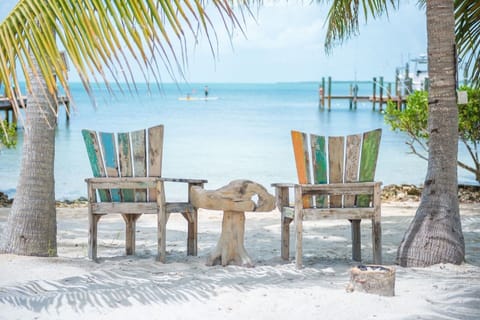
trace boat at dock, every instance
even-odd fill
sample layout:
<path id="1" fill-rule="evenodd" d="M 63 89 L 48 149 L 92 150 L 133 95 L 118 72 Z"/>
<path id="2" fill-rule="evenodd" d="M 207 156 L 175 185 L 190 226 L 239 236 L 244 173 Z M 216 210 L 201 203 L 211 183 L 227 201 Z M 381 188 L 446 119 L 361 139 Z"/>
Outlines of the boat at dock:
<path id="1" fill-rule="evenodd" d="M 415 91 L 428 89 L 428 59 L 426 54 L 421 54 L 415 58 L 409 59 L 405 66 L 396 68 L 396 78 L 402 90 L 402 95 L 407 95 Z"/>

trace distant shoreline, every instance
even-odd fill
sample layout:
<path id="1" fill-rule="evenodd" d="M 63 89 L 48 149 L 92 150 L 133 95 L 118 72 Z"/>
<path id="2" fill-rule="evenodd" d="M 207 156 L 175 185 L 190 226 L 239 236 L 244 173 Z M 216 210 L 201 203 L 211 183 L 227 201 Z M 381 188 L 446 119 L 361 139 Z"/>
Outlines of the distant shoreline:
<path id="1" fill-rule="evenodd" d="M 387 202 L 403 202 L 410 201 L 414 202 L 420 200 L 421 193 L 423 188 L 419 186 L 407 184 L 390 184 L 382 187 L 382 201 Z M 459 190 L 458 194 L 460 203 L 480 203 L 480 185 L 469 185 L 459 184 Z M 80 197 L 72 200 L 56 200 L 57 208 L 68 207 L 86 207 L 88 203 L 88 199 L 84 197 Z M 2 192 L 0 192 L 0 207 L 11 207 L 13 199 L 8 198 L 8 196 Z"/>

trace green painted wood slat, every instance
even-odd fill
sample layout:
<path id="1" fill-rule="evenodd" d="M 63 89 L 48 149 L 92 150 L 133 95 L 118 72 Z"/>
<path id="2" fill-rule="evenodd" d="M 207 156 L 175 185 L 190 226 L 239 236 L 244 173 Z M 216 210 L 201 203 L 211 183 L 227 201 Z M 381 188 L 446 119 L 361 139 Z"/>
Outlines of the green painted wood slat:
<path id="1" fill-rule="evenodd" d="M 326 146 L 326 140 L 324 136 L 318 136 L 311 133 L 310 137 L 312 153 L 313 177 L 314 184 L 325 184 L 328 182 L 327 177 L 328 174 Z M 328 207 L 328 196 L 316 196 L 316 207 Z"/>
<path id="2" fill-rule="evenodd" d="M 106 172 L 104 164 L 99 145 L 98 135 L 95 131 L 87 130 L 82 130 L 82 134 L 85 144 L 88 156 L 92 171 L 94 177 L 106 177 Z M 109 190 L 97 190 L 101 201 L 111 201 L 111 196 Z"/>
<path id="3" fill-rule="evenodd" d="M 359 175 L 359 182 L 370 182 L 374 180 L 377 161 L 380 144 L 381 136 L 381 129 L 370 131 L 364 133 L 362 147 L 360 164 Z M 368 206 L 372 197 L 367 195 L 365 196 L 357 196 L 357 206 L 362 207 Z"/>
<path id="4" fill-rule="evenodd" d="M 130 144 L 130 137 L 129 133 L 117 133 L 118 148 L 119 160 L 120 173 L 122 177 L 133 177 L 132 154 Z M 133 189 L 122 189 L 121 192 L 122 200 L 126 202 L 132 202 L 135 200 L 134 191 Z"/>

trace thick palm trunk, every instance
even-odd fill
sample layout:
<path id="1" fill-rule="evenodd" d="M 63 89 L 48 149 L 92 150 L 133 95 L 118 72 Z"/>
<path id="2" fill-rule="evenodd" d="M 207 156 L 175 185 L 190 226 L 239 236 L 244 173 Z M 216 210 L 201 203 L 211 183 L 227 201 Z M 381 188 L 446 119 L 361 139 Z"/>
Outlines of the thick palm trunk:
<path id="1" fill-rule="evenodd" d="M 403 266 L 426 266 L 441 263 L 452 263 L 459 264 L 463 262 L 465 253 L 464 242 L 460 219 L 457 191 L 458 187 L 457 174 L 458 132 L 458 111 L 456 103 L 456 87 L 454 17 L 454 2 L 450 0 L 427 0 L 427 19 L 429 74 L 431 81 L 429 96 L 429 119 L 428 128 L 430 136 L 428 166 L 424 189 L 418 210 L 398 249 L 397 262 Z"/>
<path id="2" fill-rule="evenodd" d="M 57 254 L 56 233 L 56 214 L 54 188 L 54 175 L 55 131 L 56 121 L 54 97 L 48 93 L 44 79 L 31 71 L 29 75 L 32 85 L 32 89 L 28 96 L 28 105 L 26 109 L 23 150 L 23 154 L 19 179 L 13 204 L 3 236 L 0 251 L 6 253 L 12 253 L 21 255 L 52 256 Z"/>

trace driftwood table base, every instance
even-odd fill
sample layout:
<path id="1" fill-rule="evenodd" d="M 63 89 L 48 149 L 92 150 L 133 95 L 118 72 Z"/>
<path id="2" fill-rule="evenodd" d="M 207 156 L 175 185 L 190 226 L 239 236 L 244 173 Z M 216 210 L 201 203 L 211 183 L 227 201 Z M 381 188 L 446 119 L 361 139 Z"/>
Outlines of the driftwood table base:
<path id="1" fill-rule="evenodd" d="M 207 265 L 211 266 L 220 264 L 223 266 L 230 264 L 249 267 L 253 266 L 252 261 L 247 252 L 244 246 L 245 217 L 245 213 L 240 211 L 225 211 L 223 216 L 221 236 L 214 251 L 210 255 L 207 261 Z"/>
<path id="2" fill-rule="evenodd" d="M 216 190 L 209 190 L 193 187 L 191 191 L 191 199 L 192 203 L 196 208 L 200 208 L 224 211 L 221 235 L 216 247 L 207 260 L 207 265 L 215 265 L 220 264 L 224 266 L 231 264 L 250 267 L 254 265 L 244 246 L 245 218 L 245 211 L 272 211 L 275 207 L 275 200 L 273 196 L 269 194 L 264 187 L 254 182 L 247 180 L 236 180 L 223 187 Z M 257 203 L 251 199 L 256 196 L 258 198 Z"/>

